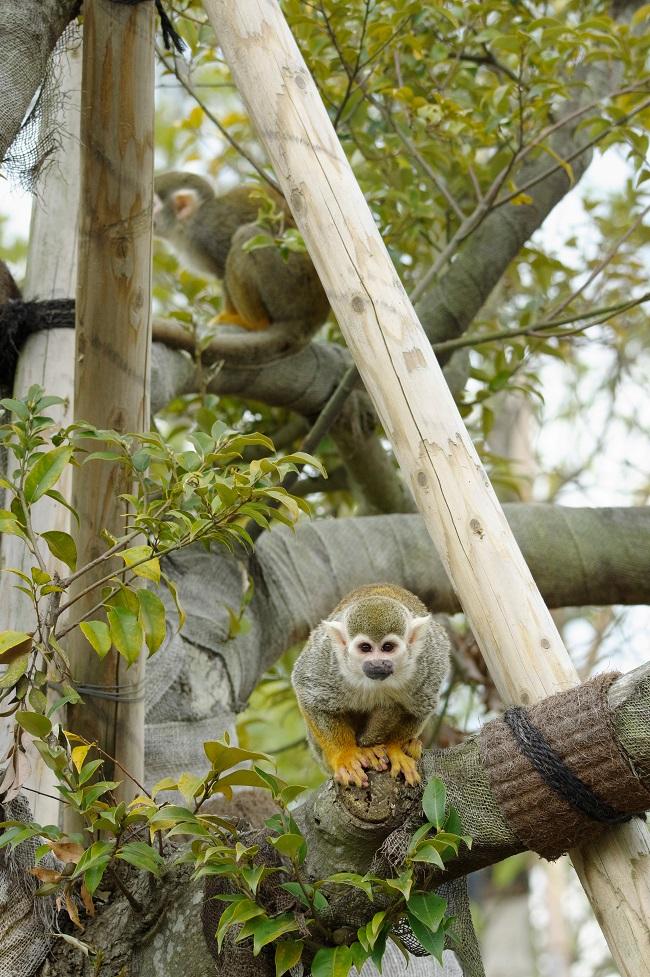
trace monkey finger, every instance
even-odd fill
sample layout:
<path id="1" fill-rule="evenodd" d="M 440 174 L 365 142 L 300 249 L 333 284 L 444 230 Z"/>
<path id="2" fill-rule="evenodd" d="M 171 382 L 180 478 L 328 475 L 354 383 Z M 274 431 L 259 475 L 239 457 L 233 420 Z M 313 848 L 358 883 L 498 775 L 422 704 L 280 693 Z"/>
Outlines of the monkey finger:
<path id="1" fill-rule="evenodd" d="M 415 761 L 404 752 L 401 748 L 397 749 L 394 748 L 389 750 L 389 754 L 391 766 L 391 777 L 396 778 L 401 772 L 406 782 L 412 785 L 419 783 L 420 778 Z"/>
<path id="2" fill-rule="evenodd" d="M 382 771 L 388 769 L 388 758 L 380 748 L 369 747 L 364 749 L 360 760 L 362 767 Z"/>
<path id="3" fill-rule="evenodd" d="M 359 787 L 363 787 L 368 786 L 368 781 L 365 773 L 358 762 L 352 760 L 352 762 L 338 766 L 334 775 L 336 781 L 346 786 L 350 786 L 353 784 Z"/>

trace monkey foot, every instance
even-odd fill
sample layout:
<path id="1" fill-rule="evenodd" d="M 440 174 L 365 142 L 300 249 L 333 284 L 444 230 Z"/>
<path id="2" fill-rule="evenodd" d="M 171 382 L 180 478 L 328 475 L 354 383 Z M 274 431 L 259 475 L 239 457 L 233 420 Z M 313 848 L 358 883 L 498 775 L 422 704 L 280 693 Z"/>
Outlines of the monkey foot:
<path id="1" fill-rule="evenodd" d="M 334 772 L 334 780 L 346 786 L 355 785 L 359 787 L 368 787 L 368 779 L 365 768 L 371 768 L 377 770 L 387 770 L 388 762 L 384 748 L 380 746 L 370 747 L 360 747 L 356 746 L 340 750 L 331 757 L 330 764 Z"/>
<path id="2" fill-rule="evenodd" d="M 361 761 L 363 767 L 380 771 L 388 770 L 389 764 L 386 748 L 383 744 L 377 744 L 372 746 L 359 748 L 359 753 L 363 755 Z"/>
<path id="3" fill-rule="evenodd" d="M 416 760 L 419 760 L 422 754 L 423 747 L 420 739 L 416 737 L 409 740 L 403 743 L 402 746 L 404 753 Z"/>
<path id="4" fill-rule="evenodd" d="M 404 743 L 387 744 L 386 749 L 390 763 L 390 768 L 391 776 L 395 778 L 401 773 L 407 783 L 413 785 L 420 782 L 420 776 L 417 770 L 416 760 L 406 752 L 406 748 L 413 744 L 413 739 Z"/>

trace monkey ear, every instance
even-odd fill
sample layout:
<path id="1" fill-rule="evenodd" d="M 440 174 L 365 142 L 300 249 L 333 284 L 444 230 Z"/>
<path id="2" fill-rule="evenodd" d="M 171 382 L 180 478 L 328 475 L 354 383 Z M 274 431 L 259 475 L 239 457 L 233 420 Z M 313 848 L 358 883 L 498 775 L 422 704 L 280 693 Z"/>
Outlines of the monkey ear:
<path id="1" fill-rule="evenodd" d="M 322 623 L 335 648 L 343 649 L 347 646 L 349 638 L 344 624 L 335 620 L 324 620 Z"/>
<path id="2" fill-rule="evenodd" d="M 426 616 L 412 618 L 408 626 L 406 636 L 406 641 L 408 645 L 412 645 L 421 638 L 424 632 L 431 622 L 431 614 L 427 614 Z"/>
<path id="3" fill-rule="evenodd" d="M 192 216 L 198 208 L 199 204 L 199 197 L 195 190 L 187 188 L 176 191 L 170 195 L 170 202 L 175 215 L 178 220 L 183 221 Z"/>

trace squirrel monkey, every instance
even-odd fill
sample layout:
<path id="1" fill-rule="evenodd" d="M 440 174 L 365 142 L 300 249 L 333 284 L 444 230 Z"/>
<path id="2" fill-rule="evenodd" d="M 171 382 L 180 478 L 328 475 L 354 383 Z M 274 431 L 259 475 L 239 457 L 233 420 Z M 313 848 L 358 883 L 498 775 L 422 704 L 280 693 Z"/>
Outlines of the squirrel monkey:
<path id="1" fill-rule="evenodd" d="M 419 598 L 401 587 L 385 584 L 364 586 L 351 592 L 312 632 L 292 671 L 292 681 L 307 728 L 309 742 L 322 765 L 343 785 L 368 786 L 367 769 L 389 770 L 394 778 L 401 773 L 410 785 L 420 781 L 416 765 L 422 750 L 419 734 L 437 705 L 439 689 L 449 665 L 449 641 L 443 628 L 436 623 Z"/>
<path id="2" fill-rule="evenodd" d="M 329 304 L 308 252 L 291 252 L 285 260 L 273 242 L 272 232 L 257 222 L 259 206 L 254 194 L 260 189 L 253 185 L 238 187 L 218 197 L 205 179 L 192 173 L 170 172 L 155 176 L 153 235 L 168 241 L 184 261 L 200 273 L 207 273 L 223 280 L 224 309 L 216 321 L 240 327 L 247 332 L 219 334 L 210 345 L 226 362 L 247 364 L 263 361 L 293 351 L 306 343 L 327 318 Z M 293 223 L 285 200 L 279 193 L 267 190 L 277 208 L 285 214 L 288 225 Z M 268 237 L 269 246 L 244 252 L 243 246 L 253 238 L 261 235 Z"/>

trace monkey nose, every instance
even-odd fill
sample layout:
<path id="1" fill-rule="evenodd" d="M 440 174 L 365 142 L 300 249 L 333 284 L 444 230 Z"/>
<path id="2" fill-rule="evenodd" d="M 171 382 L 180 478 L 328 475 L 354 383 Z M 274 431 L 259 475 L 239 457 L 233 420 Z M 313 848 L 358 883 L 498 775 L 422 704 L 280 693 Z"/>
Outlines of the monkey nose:
<path id="1" fill-rule="evenodd" d="M 373 660 L 365 661 L 362 666 L 362 670 L 366 676 L 372 679 L 382 680 L 393 674 L 393 664 L 390 660 L 384 659 L 379 660 Z"/>

